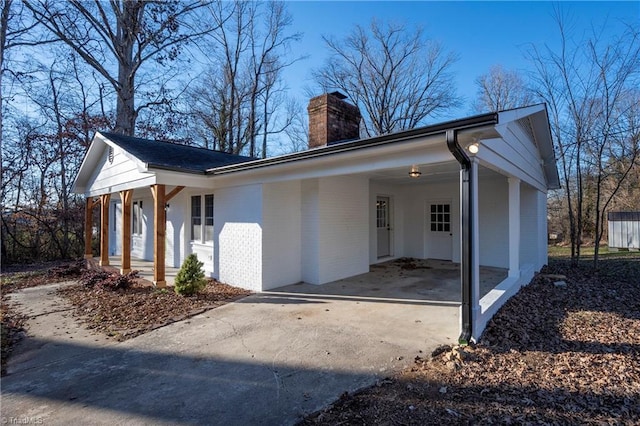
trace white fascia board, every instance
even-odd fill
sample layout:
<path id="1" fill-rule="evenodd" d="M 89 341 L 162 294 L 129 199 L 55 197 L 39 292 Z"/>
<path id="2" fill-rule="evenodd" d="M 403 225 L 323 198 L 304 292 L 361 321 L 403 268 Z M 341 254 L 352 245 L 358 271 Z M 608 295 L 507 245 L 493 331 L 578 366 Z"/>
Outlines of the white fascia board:
<path id="1" fill-rule="evenodd" d="M 151 174 L 143 178 L 132 181 L 127 181 L 122 183 L 111 185 L 108 189 L 108 193 L 115 193 L 124 190 L 141 188 L 156 184 L 156 176 Z M 104 189 L 97 189 L 99 190 L 85 192 L 87 197 L 101 195 L 105 193 Z"/>
<path id="2" fill-rule="evenodd" d="M 162 170 L 155 170 L 156 182 L 157 184 L 161 184 L 177 186 L 183 186 L 193 188 L 213 189 L 215 185 L 215 179 L 211 176 L 202 174 L 186 173 L 176 172 L 178 171 Z"/>
<path id="3" fill-rule="evenodd" d="M 414 164 L 422 165 L 447 162 L 455 159 L 447 147 L 443 137 L 433 137 L 428 141 L 423 140 L 419 143 L 403 144 L 402 148 L 394 145 L 361 150 L 300 160 L 287 163 L 271 165 L 261 168 L 213 176 L 216 186 L 231 186 L 292 180 L 364 173 L 380 170 L 402 167 L 409 167 Z"/>

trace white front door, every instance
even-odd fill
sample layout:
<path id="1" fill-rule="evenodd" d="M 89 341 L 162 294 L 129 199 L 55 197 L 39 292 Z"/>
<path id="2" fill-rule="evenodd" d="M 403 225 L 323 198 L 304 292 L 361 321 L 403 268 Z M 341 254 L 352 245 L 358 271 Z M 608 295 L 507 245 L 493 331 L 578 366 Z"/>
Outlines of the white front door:
<path id="1" fill-rule="evenodd" d="M 391 255 L 391 234 L 390 211 L 390 198 L 386 197 L 378 196 L 376 203 L 376 215 L 377 237 L 377 257 L 379 258 L 389 256 Z"/>
<path id="2" fill-rule="evenodd" d="M 434 259 L 448 260 L 452 260 L 452 249 L 453 239 L 451 201 L 432 201 L 427 203 L 426 226 L 427 231 L 426 252 L 426 257 Z"/>

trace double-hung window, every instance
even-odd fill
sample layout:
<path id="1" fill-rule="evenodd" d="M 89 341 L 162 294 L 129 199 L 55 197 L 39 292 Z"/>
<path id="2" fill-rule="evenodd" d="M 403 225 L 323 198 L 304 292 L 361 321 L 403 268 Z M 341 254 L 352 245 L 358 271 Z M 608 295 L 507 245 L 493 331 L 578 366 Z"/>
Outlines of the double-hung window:
<path id="1" fill-rule="evenodd" d="M 214 194 L 207 194 L 205 195 L 195 195 L 191 197 L 191 241 L 202 242 L 213 241 L 214 237 Z M 204 227 L 203 224 L 203 216 L 204 218 Z M 204 205 L 202 202 L 204 197 Z"/>

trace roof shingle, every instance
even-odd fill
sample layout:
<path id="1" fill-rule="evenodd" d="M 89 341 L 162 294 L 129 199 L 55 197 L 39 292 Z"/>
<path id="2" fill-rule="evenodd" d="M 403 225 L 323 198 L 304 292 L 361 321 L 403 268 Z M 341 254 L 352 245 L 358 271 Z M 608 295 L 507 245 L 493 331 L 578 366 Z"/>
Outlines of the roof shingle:
<path id="1" fill-rule="evenodd" d="M 151 167 L 178 171 L 204 174 L 208 169 L 255 160 L 255 158 L 243 156 L 212 150 L 164 141 L 144 139 L 107 132 L 100 132 L 103 136 Z"/>

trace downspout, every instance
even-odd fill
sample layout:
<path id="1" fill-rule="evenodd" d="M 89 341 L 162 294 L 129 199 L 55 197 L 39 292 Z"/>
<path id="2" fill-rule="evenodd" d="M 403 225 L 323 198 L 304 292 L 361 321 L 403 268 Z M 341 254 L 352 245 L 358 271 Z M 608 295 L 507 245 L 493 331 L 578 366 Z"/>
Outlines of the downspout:
<path id="1" fill-rule="evenodd" d="M 459 144 L 457 136 L 458 129 L 450 129 L 446 131 L 446 140 L 448 148 L 453 155 L 460 164 L 461 168 L 461 179 L 460 183 L 461 197 L 461 279 L 462 301 L 462 330 L 458 340 L 460 345 L 468 345 L 471 341 L 473 329 L 472 300 L 472 278 L 473 270 L 472 266 L 473 256 L 472 257 L 473 249 L 472 235 L 473 219 L 471 213 L 473 192 L 471 191 L 472 185 L 471 160 Z"/>

